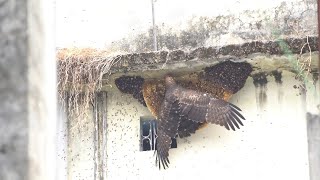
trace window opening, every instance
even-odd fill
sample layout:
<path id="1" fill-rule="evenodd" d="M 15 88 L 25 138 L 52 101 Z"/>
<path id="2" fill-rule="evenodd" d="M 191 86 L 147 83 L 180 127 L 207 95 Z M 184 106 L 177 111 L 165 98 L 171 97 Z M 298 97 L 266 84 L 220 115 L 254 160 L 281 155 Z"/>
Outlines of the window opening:
<path id="1" fill-rule="evenodd" d="M 154 119 L 141 119 L 140 122 L 140 149 L 141 151 L 145 151 L 156 150 L 156 146 L 157 132 L 156 133 L 157 121 Z M 172 138 L 172 141 L 171 148 L 177 148 L 177 145 L 176 138 Z"/>

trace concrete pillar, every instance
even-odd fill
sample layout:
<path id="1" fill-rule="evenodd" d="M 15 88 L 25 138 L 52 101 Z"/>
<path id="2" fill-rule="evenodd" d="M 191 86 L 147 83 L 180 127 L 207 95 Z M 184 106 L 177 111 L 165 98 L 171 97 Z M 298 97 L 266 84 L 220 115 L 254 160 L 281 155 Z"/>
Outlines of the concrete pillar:
<path id="1" fill-rule="evenodd" d="M 308 140 L 309 167 L 310 179 L 311 180 L 316 180 L 320 179 L 320 113 L 319 109 L 320 105 L 320 82 L 316 80 L 316 82 L 313 86 L 309 84 L 309 87 L 307 83 L 306 85 L 307 89 L 304 98 L 303 108 L 304 107 L 306 111 L 307 130 Z M 317 58 L 313 60 L 317 61 Z M 310 79 L 309 82 L 313 82 Z"/>
<path id="2" fill-rule="evenodd" d="M 28 123 L 27 119 L 28 115 L 27 110 L 28 112 L 28 90 L 27 75 L 28 71 L 27 66 L 27 15 L 27 1 L 25 0 L 18 1 L 10 0 L 5 0 L 0 2 L 0 74 L 0 144 L 0 179 L 7 180 L 5 179 L 15 180 L 24 179 L 27 175 L 28 171 L 27 168 L 28 157 L 27 155 L 28 151 L 27 147 L 28 141 Z"/>
<path id="3" fill-rule="evenodd" d="M 307 113 L 307 118 L 308 138 L 308 145 L 309 155 L 310 175 L 310 180 L 318 180 L 320 177 L 320 116 L 315 114 Z"/>
<path id="4" fill-rule="evenodd" d="M 0 96 L 0 180 L 22 180 L 27 179 L 38 180 L 55 179 L 56 170 L 55 166 L 56 156 L 56 141 L 55 137 L 56 131 L 56 100 L 55 65 L 54 26 L 54 6 L 53 1 L 28 0 L 1 0 L 0 5 Z"/>

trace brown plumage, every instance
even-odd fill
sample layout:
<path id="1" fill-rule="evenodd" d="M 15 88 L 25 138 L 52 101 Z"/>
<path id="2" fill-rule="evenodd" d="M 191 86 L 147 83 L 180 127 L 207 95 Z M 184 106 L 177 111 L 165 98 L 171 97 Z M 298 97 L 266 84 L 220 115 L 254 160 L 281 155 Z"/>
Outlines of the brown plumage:
<path id="1" fill-rule="evenodd" d="M 179 125 L 184 121 L 189 120 L 198 123 L 202 123 L 206 122 L 223 126 L 229 130 L 234 130 L 241 127 L 238 125 L 243 125 L 242 120 L 246 119 L 238 112 L 242 110 L 236 106 L 221 99 L 218 99 L 209 94 L 185 88 L 179 85 L 177 85 L 173 77 L 167 75 L 165 78 L 165 88 L 166 90 L 163 102 L 162 102 L 157 120 L 158 120 L 157 133 L 157 154 L 156 161 L 160 169 L 161 165 L 165 168 L 167 168 L 169 163 L 169 149 L 171 145 L 171 138 L 175 138 L 178 134 Z"/>
<path id="2" fill-rule="evenodd" d="M 157 120 L 157 161 L 159 166 L 168 167 L 169 161 L 168 157 L 171 144 L 171 138 L 175 138 L 178 136 L 181 138 L 189 136 L 208 123 L 218 124 L 228 129 L 234 129 L 239 128 L 242 124 L 241 120 L 245 118 L 239 113 L 240 109 L 233 105 L 226 102 L 229 98 L 243 87 L 252 69 L 251 65 L 245 62 L 224 61 L 216 65 L 205 68 L 201 71 L 183 75 L 175 76 L 175 82 L 171 76 L 166 81 L 163 79 L 144 79 L 139 76 L 124 76 L 120 77 L 115 80 L 116 85 L 121 92 L 131 94 L 142 104 L 147 107 Z M 168 83 L 171 77 L 173 84 Z"/>
<path id="3" fill-rule="evenodd" d="M 224 89 L 220 86 L 216 84 L 211 83 L 203 78 L 200 78 L 201 74 L 197 73 L 192 73 L 184 76 L 180 76 L 177 82 L 179 85 L 185 88 L 207 93 L 217 98 L 228 100 L 232 95 L 232 93 L 226 89 Z M 164 80 L 146 80 L 142 87 L 142 91 L 143 95 L 146 105 L 154 117 L 158 117 L 160 112 L 160 108 L 165 96 L 166 88 Z M 181 122 L 178 131 L 178 135 L 180 138 L 187 137 L 194 133 L 199 129 L 206 126 L 208 124 L 205 122 L 197 122 L 186 120 Z"/>
<path id="4" fill-rule="evenodd" d="M 185 88 L 195 90 L 195 91 L 207 93 L 218 99 L 223 99 L 227 101 L 231 96 L 243 87 L 249 74 L 251 73 L 252 69 L 251 65 L 245 62 L 224 61 L 216 65 L 204 68 L 201 72 L 194 72 L 180 76 L 176 76 L 177 84 Z M 142 105 L 147 106 L 150 111 L 155 117 L 159 117 L 160 108 L 164 98 L 166 88 L 165 87 L 165 83 L 163 79 L 144 79 L 139 76 L 123 76 L 116 79 L 115 83 L 119 90 L 124 93 L 132 94 Z M 179 125 L 178 134 L 180 138 L 187 137 L 199 129 L 206 126 L 207 122 L 197 122 L 186 120 Z"/>

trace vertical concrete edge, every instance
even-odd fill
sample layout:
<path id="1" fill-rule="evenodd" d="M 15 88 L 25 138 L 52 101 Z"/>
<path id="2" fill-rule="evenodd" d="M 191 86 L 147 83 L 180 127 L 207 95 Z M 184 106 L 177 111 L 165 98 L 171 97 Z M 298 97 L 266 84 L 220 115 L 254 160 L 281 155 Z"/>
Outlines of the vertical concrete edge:
<path id="1" fill-rule="evenodd" d="M 38 0 L 28 0 L 28 35 L 29 39 L 28 44 L 28 68 L 29 66 L 28 79 L 29 86 L 28 101 L 29 141 L 28 147 L 29 155 L 29 180 L 56 180 L 57 146 L 57 122 L 56 87 L 56 71 L 55 48 L 54 17 L 55 19 L 54 0 L 48 0 L 44 1 Z"/>
<path id="2" fill-rule="evenodd" d="M 308 142 L 308 146 L 309 166 L 309 170 L 310 180 L 318 180 L 320 177 L 320 115 L 313 114 L 309 113 L 306 114 L 307 124 Z"/>

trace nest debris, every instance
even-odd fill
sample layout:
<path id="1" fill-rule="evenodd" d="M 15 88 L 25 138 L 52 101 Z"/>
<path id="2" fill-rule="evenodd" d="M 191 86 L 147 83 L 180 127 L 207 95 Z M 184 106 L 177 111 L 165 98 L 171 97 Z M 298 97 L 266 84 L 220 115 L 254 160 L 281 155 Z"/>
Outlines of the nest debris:
<path id="1" fill-rule="evenodd" d="M 102 77 L 105 75 L 110 75 L 110 69 L 117 60 L 117 56 L 113 56 L 111 57 L 109 52 L 93 49 L 86 48 L 86 49 L 73 48 L 71 49 L 59 49 L 57 53 L 58 95 L 59 101 L 64 109 L 66 110 L 69 117 L 78 118 L 82 119 L 86 115 L 87 110 L 90 106 L 94 104 L 94 96 L 95 92 L 99 91 L 102 86 Z"/>

